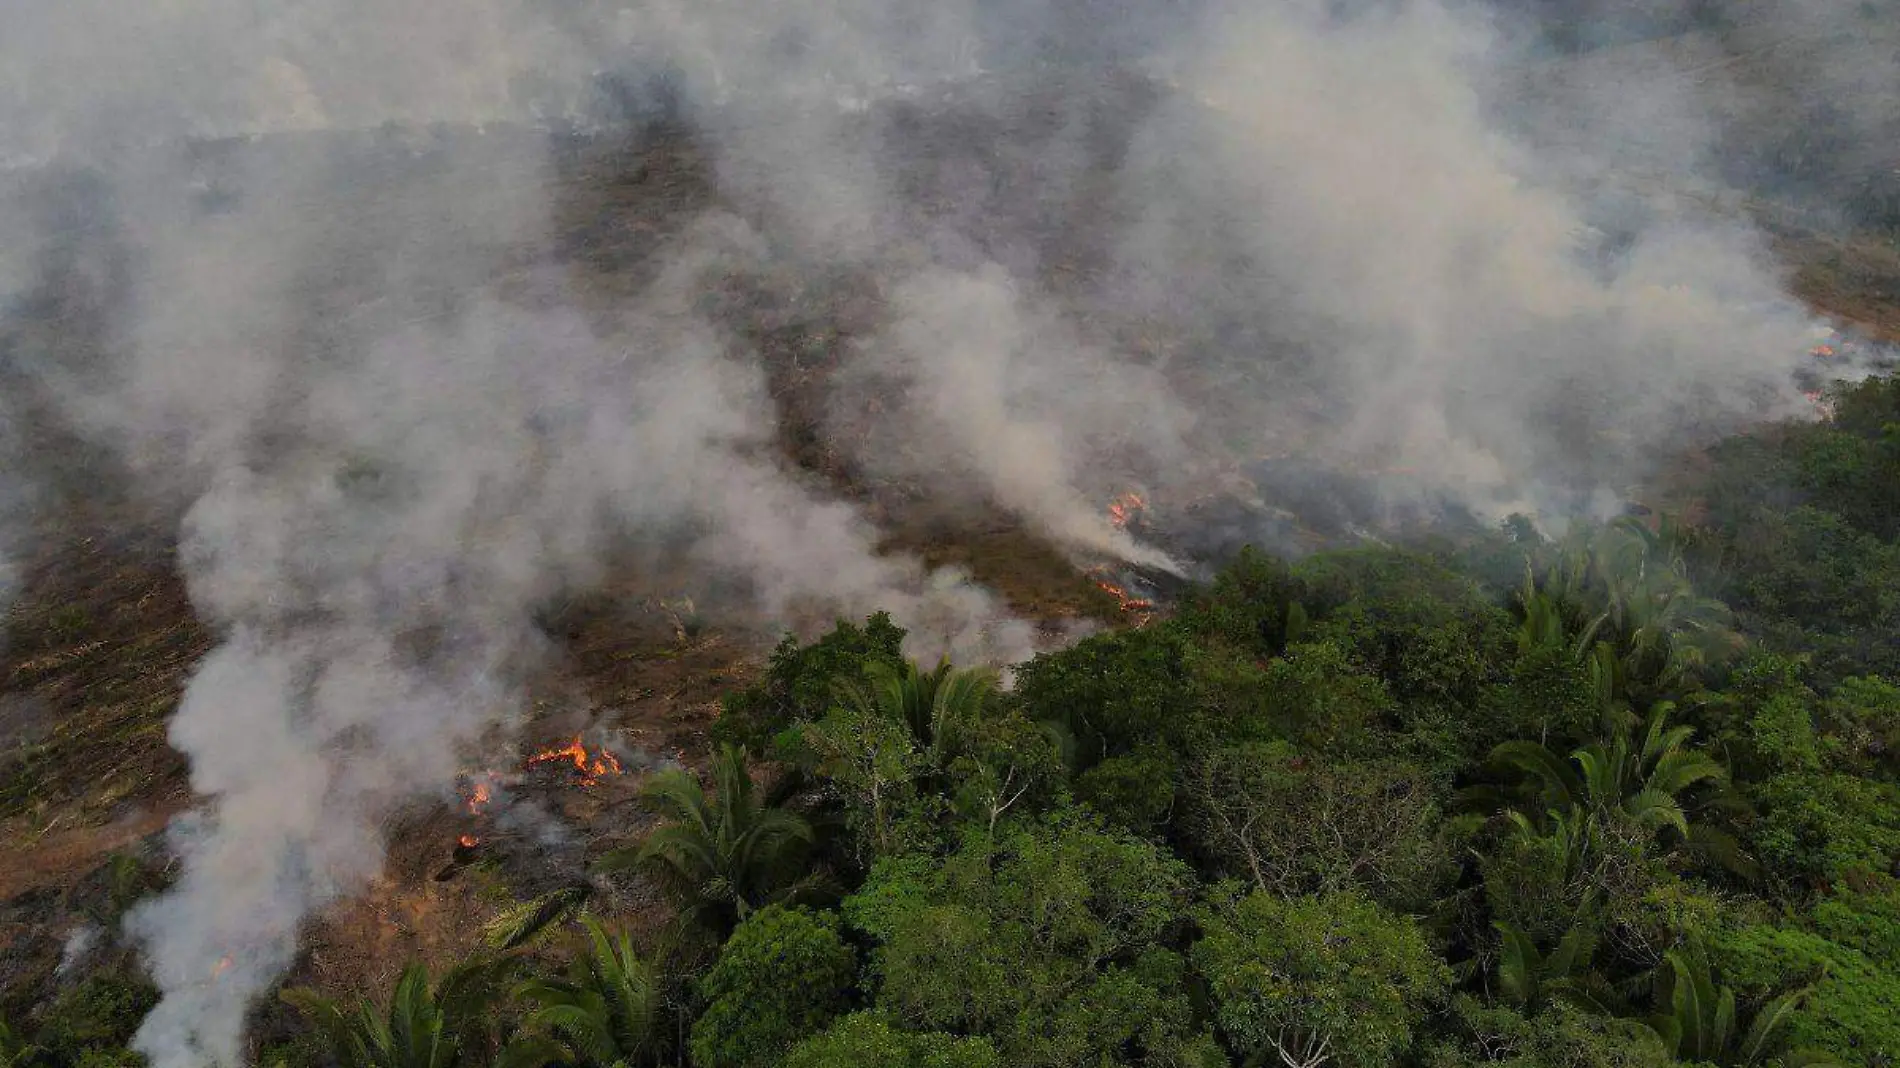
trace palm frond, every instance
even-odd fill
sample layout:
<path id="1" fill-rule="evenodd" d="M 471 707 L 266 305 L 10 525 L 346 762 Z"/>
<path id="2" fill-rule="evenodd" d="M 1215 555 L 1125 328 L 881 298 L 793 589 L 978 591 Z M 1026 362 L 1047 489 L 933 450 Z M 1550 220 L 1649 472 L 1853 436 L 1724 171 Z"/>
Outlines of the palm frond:
<path id="1" fill-rule="evenodd" d="M 1502 937 L 1499 971 L 1499 986 L 1504 996 L 1518 1006 L 1529 1006 L 1535 999 L 1542 962 L 1530 938 L 1515 926 L 1499 920 L 1494 925 Z"/>
<path id="2" fill-rule="evenodd" d="M 1725 832 L 1701 823 L 1690 825 L 1687 841 L 1693 849 L 1728 872 L 1748 882 L 1758 882 L 1764 874 L 1760 864 L 1748 854 L 1737 838 Z"/>
<path id="3" fill-rule="evenodd" d="M 1772 999 L 1757 1011 L 1746 1032 L 1737 1051 L 1737 1063 L 1745 1068 L 1766 1060 L 1772 1053 L 1801 1003 L 1812 991 L 1812 987 L 1804 987 L 1781 995 Z"/>
<path id="4" fill-rule="evenodd" d="M 1670 795 L 1677 795 L 1700 783 L 1721 783 L 1727 779 L 1727 770 L 1704 753 L 1690 750 L 1676 750 L 1665 754 L 1656 762 L 1646 779 L 1645 788 Z"/>
<path id="5" fill-rule="evenodd" d="M 585 883 L 573 883 L 532 899 L 505 908 L 485 925 L 485 936 L 489 945 L 498 950 L 511 950 L 527 944 L 583 909 L 592 895 L 592 885 Z"/>
<path id="6" fill-rule="evenodd" d="M 1588 968 L 1596 948 L 1596 935 L 1587 923 L 1577 922 L 1563 935 L 1545 963 L 1547 974 L 1560 977 L 1568 977 Z"/>
<path id="7" fill-rule="evenodd" d="M 1652 830 L 1673 829 L 1686 840 L 1690 831 L 1686 814 L 1679 803 L 1674 797 L 1656 790 L 1645 789 L 1627 798 L 1623 806 L 1625 813 L 1639 826 Z"/>
<path id="8" fill-rule="evenodd" d="M 1570 764 L 1541 744 L 1524 740 L 1513 740 L 1497 745 L 1488 756 L 1492 764 L 1511 768 L 1533 777 L 1541 784 L 1548 799 L 1565 807 L 1581 803 L 1585 795 L 1584 785 Z"/>
<path id="9" fill-rule="evenodd" d="M 573 1053 L 567 1046 L 551 1036 L 533 1032 L 525 1032 L 514 1037 L 501 1049 L 493 1068 L 543 1068 L 568 1061 Z"/>

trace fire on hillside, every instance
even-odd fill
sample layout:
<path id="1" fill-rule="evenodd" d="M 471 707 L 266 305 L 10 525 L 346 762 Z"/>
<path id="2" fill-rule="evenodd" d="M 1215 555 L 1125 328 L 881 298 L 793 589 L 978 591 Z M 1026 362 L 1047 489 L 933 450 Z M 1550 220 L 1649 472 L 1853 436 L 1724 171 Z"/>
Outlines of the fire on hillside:
<path id="1" fill-rule="evenodd" d="M 589 789 L 598 787 L 603 780 L 627 774 L 626 763 L 605 744 L 590 745 L 578 734 L 563 745 L 542 749 L 525 758 L 517 770 L 484 769 L 463 774 L 460 789 L 463 811 L 475 827 L 458 835 L 449 864 L 436 875 L 437 881 L 447 881 L 476 859 L 487 842 L 489 825 L 494 822 L 494 805 L 507 792 L 525 788 L 558 789 L 572 788 Z"/>
<path id="2" fill-rule="evenodd" d="M 620 774 L 624 771 L 619 760 L 603 746 L 590 751 L 583 743 L 581 736 L 577 735 L 564 746 L 542 751 L 530 757 L 526 764 L 530 768 L 546 764 L 556 766 L 571 763 L 580 786 L 587 787 L 595 786 L 601 777 Z"/>

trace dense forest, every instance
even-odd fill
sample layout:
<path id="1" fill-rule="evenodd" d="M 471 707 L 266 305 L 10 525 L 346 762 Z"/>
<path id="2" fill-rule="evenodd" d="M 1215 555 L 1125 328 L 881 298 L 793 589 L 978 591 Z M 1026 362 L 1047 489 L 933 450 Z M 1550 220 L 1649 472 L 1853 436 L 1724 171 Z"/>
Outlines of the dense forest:
<path id="1" fill-rule="evenodd" d="M 437 975 L 417 966 L 358 1006 L 292 988 L 258 1011 L 262 1063 L 311 1066 L 682 1065 L 721 1067 L 1385 1066 L 1889 1065 L 1900 1048 L 1900 481 L 1900 378 L 1834 388 L 1827 418 L 1728 440 L 1694 459 L 1671 507 L 1546 541 L 1525 521 L 1409 546 L 1332 552 L 1289 563 L 1250 550 L 1165 616 L 1036 658 L 1005 681 L 989 671 L 905 662 L 901 631 L 881 616 L 777 649 L 762 680 L 727 697 L 710 776 L 663 771 L 645 789 L 659 827 L 601 862 L 602 878 L 650 880 L 673 906 L 661 937 L 635 939 L 583 884 L 501 912 L 490 951 Z M 154 996 L 127 947 L 0 1033 L 0 1066 L 24 1068 L 134 1064 L 123 1044 Z M 111 867 L 106 923 L 149 888 L 149 873 L 133 863 Z"/>

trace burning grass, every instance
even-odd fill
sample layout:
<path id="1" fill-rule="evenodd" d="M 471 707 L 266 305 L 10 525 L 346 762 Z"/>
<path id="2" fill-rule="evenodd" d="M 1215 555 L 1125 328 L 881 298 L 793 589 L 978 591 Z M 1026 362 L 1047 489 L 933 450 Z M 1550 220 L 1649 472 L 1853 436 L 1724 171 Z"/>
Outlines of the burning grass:
<path id="1" fill-rule="evenodd" d="M 1124 621 L 1120 600 L 1049 542 L 1015 525 L 1000 524 L 984 529 L 963 525 L 917 525 L 900 528 L 886 540 L 885 550 L 911 552 L 932 568 L 954 566 L 969 571 L 977 583 L 997 592 L 1011 610 L 1025 618 L 1047 624 L 1078 618 L 1113 624 Z"/>

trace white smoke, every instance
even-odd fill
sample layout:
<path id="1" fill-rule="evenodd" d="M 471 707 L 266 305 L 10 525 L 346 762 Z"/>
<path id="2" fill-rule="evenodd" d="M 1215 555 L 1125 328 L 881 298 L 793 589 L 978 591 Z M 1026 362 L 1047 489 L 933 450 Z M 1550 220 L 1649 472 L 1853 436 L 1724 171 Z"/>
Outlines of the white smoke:
<path id="1" fill-rule="evenodd" d="M 55 977 L 63 981 L 71 978 L 77 969 L 87 961 L 95 948 L 100 944 L 102 931 L 96 924 L 86 923 L 73 928 L 62 942 L 61 957 L 55 969 Z"/>
<path id="2" fill-rule="evenodd" d="M 193 679 L 172 726 L 172 743 L 191 759 L 194 788 L 211 806 L 173 836 L 185 870 L 179 885 L 132 917 L 166 996 L 140 1033 L 139 1045 L 159 1066 L 235 1062 L 244 1009 L 294 959 L 300 923 L 314 910 L 365 885 L 381 868 L 381 823 L 401 802 L 452 783 L 466 746 L 517 713 L 519 685 L 539 643 L 532 612 L 560 589 L 586 585 L 617 540 L 695 537 L 694 556 L 748 580 L 762 609 L 777 615 L 802 602 L 856 615 L 885 607 L 913 631 L 918 652 L 1007 661 L 1029 654 L 1031 633 L 978 588 L 875 553 L 873 531 L 850 509 L 799 487 L 772 458 L 773 417 L 758 368 L 735 355 L 684 303 L 704 273 L 747 251 L 744 228 L 715 219 L 680 251 L 644 300 L 602 337 L 575 310 L 528 308 L 487 295 L 447 317 L 391 326 L 315 358 L 291 352 L 273 366 L 251 410 L 211 419 L 185 443 L 232 449 L 205 460 L 211 483 L 187 515 L 181 553 L 195 606 L 230 635 Z"/>
<path id="3" fill-rule="evenodd" d="M 186 503 L 179 554 L 194 606 L 225 638 L 192 679 L 170 729 L 205 806 L 172 828 L 180 881 L 127 917 L 163 994 L 134 1043 L 159 1068 L 240 1063 L 245 1011 L 295 959 L 301 927 L 313 911 L 361 888 L 381 870 L 385 821 L 406 801 L 448 789 L 472 743 L 519 714 L 519 690 L 543 643 L 531 620 L 552 595 L 596 580 L 606 558 L 630 546 L 739 579 L 765 616 L 888 610 L 912 631 L 912 652 L 1009 663 L 1031 653 L 1032 630 L 967 580 L 877 552 L 877 532 L 853 509 L 800 482 L 777 460 L 773 411 L 757 360 L 694 309 L 697 293 L 762 256 L 761 241 L 737 220 L 712 216 L 654 255 L 665 267 L 632 307 L 588 309 L 541 254 L 549 194 L 539 141 L 511 130 L 410 140 L 337 136 L 332 129 L 389 120 L 522 118 L 516 76 L 548 73 L 533 53 L 546 36 L 510 30 L 522 9 L 447 12 L 418 4 L 269 11 L 251 40 L 237 10 L 178 4 L 102 30 L 100 59 L 125 58 L 130 84 L 158 89 L 173 64 L 185 63 L 179 93 L 117 94 L 51 80 L 88 98 L 31 101 L 36 133 L 51 149 L 83 148 L 107 168 L 121 243 L 89 251 L 137 265 L 131 301 L 101 311 L 117 320 L 109 351 L 37 366 L 41 383 L 83 433 L 117 448 L 147 494 Z M 129 129 L 158 133 L 312 130 L 207 154 L 121 137 Z M 353 49 L 361 33 L 419 50 L 414 62 Z M 324 18 L 332 19 L 345 52 L 322 52 Z M 48 31 L 53 56 L 84 43 Z M 389 78 L 351 78 L 386 62 Z M 53 244 L 69 234 L 25 232 Z"/>
<path id="4" fill-rule="evenodd" d="M 878 552 L 880 533 L 861 511 L 785 468 L 760 356 L 700 302 L 734 273 L 835 268 L 873 282 L 882 319 L 847 351 L 827 415 L 842 428 L 870 397 L 887 401 L 859 448 L 872 471 L 920 477 L 944 496 L 996 503 L 1067 549 L 1168 566 L 1100 517 L 1104 495 L 1136 478 L 1166 479 L 1206 460 L 1287 450 L 1402 469 L 1420 486 L 1495 512 L 1559 499 L 1553 486 L 1579 481 L 1599 504 L 1684 428 L 1786 411 L 1807 325 L 1750 229 L 1674 195 L 1707 184 L 1720 130 L 1681 70 L 1652 69 L 1634 99 L 1573 87 L 1535 108 L 1513 102 L 1524 61 L 1479 13 L 1430 1 L 1183 8 L 1167 18 L 1025 0 L 557 3 L 523 0 L 175 0 L 137 5 L 0 1 L 0 160 L 79 160 L 104 174 L 110 240 L 61 219 L 0 220 L 0 296 L 25 292 L 55 259 L 89 280 L 129 275 L 126 293 L 100 282 L 98 352 L 9 357 L 79 430 L 116 448 L 144 491 L 181 509 L 180 557 L 194 604 L 225 638 L 193 679 L 171 727 L 205 807 L 173 828 L 182 880 L 131 915 L 164 995 L 137 1040 L 157 1068 L 239 1063 L 245 1009 L 288 968 L 310 912 L 359 889 L 382 868 L 383 822 L 405 801 L 448 789 L 467 745 L 513 717 L 543 641 L 531 619 L 552 596 L 592 584 L 618 556 L 739 580 L 752 610 L 774 619 L 891 609 L 921 655 L 1008 663 L 1031 652 L 1033 632 L 964 575 Z M 713 212 L 644 251 L 657 270 L 628 300 L 593 290 L 549 252 L 549 161 L 516 121 L 579 117 L 604 69 L 674 76 L 738 215 Z M 1086 71 L 1049 98 L 972 89 L 947 132 L 908 135 L 879 108 L 931 95 L 1000 63 L 1018 75 L 1055 56 Z M 1104 56 L 1169 58 L 1178 90 L 1141 114 L 1095 107 Z M 1634 158 L 1667 179 L 1619 215 L 1602 183 Z M 956 203 L 915 205 L 911 152 L 943 155 L 936 186 Z M 1149 326 L 1174 337 L 1168 360 L 1126 343 Z M 278 135 L 183 149 L 180 135 Z M 1606 218 L 1629 231 L 1620 245 L 1591 235 Z M 1058 286 L 1069 255 L 1097 261 Z"/>
<path id="5" fill-rule="evenodd" d="M 1178 461 L 1182 432 L 1191 421 L 1160 376 L 1083 342 L 1051 308 L 1025 305 L 1002 268 L 992 264 L 970 272 L 926 269 L 894 286 L 889 298 L 894 322 L 887 335 L 871 339 L 851 373 L 861 381 L 840 383 L 840 392 L 860 406 L 867 395 L 889 399 L 861 451 L 875 468 L 930 477 L 937 492 L 954 495 L 962 479 L 1058 543 L 1091 554 L 1177 571 L 1180 565 L 1110 524 L 1097 498 L 1085 495 L 1079 476 L 1094 458 L 1130 451 Z"/>
<path id="6" fill-rule="evenodd" d="M 1186 280 L 1217 296 L 1193 309 L 1273 340 L 1257 354 L 1207 353 L 1206 362 L 1253 360 L 1327 399 L 1324 417 L 1305 420 L 1302 451 L 1407 472 L 1416 483 L 1493 514 L 1523 506 L 1566 468 L 1618 491 L 1686 424 L 1797 411 L 1790 371 L 1802 357 L 1809 315 L 1783 292 L 1764 246 L 1738 221 L 1693 212 L 1662 188 L 1624 247 L 1606 255 L 1592 229 L 1594 197 L 1576 183 L 1575 153 L 1595 147 L 1612 156 L 1628 147 L 1588 136 L 1547 151 L 1496 119 L 1512 102 L 1487 95 L 1516 61 L 1484 20 L 1428 2 L 1383 6 L 1346 19 L 1316 1 L 1225 13 L 1174 58 L 1182 96 L 1147 125 L 1123 194 L 1135 218 L 1119 257 L 1139 303 L 1165 306 Z M 1206 399 L 1208 420 L 1265 439 L 1274 391 L 1246 385 Z M 1641 96 L 1684 131 L 1696 123 L 1662 93 Z"/>

